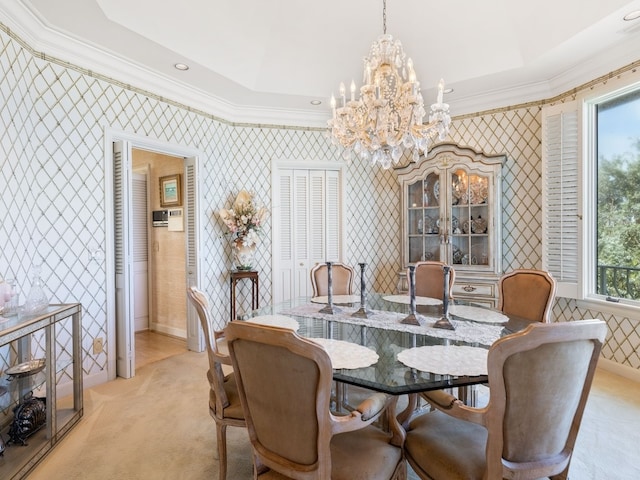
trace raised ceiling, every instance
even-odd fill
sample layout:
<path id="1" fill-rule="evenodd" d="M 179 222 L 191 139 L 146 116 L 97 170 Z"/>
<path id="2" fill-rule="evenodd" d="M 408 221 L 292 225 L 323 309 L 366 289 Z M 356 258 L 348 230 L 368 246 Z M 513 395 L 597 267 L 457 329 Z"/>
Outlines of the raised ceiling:
<path id="1" fill-rule="evenodd" d="M 323 126 L 330 115 L 328 100 L 341 81 L 361 83 L 362 61 L 373 41 L 382 33 L 382 0 L 326 0 L 314 2 L 291 0 L 0 0 L 0 19 L 38 51 L 234 121 Z M 630 11 L 640 9 L 640 0 L 542 0 L 523 2 L 508 0 L 456 0 L 447 2 L 428 0 L 387 0 L 387 32 L 401 40 L 408 55 L 413 59 L 427 104 L 435 97 L 435 86 L 442 76 L 454 92 L 446 96 L 453 115 L 462 114 L 547 98 L 640 59 L 640 20 L 626 22 L 621 18 Z M 178 62 L 190 65 L 189 71 L 178 71 L 172 66 Z M 310 105 L 312 100 L 323 101 L 319 106 Z"/>

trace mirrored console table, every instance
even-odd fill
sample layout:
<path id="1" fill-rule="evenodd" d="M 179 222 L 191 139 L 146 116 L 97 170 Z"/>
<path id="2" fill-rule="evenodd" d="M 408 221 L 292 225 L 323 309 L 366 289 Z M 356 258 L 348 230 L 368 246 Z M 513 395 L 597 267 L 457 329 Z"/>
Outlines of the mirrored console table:
<path id="1" fill-rule="evenodd" d="M 0 478 L 6 480 L 24 478 L 71 429 L 83 416 L 82 334 L 81 313 L 82 307 L 78 302 L 73 304 L 50 305 L 40 314 L 29 316 L 0 317 L 0 433 L 4 450 L 0 456 Z M 24 408 L 28 399 L 36 399 L 35 408 Z"/>

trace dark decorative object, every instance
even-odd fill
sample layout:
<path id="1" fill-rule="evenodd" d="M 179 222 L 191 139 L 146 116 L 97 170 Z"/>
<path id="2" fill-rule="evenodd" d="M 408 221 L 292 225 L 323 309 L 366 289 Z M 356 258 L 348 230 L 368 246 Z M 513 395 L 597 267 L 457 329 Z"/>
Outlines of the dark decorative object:
<path id="1" fill-rule="evenodd" d="M 443 316 L 434 324 L 434 328 L 438 328 L 451 330 L 455 330 L 455 327 L 450 322 L 448 309 L 449 305 L 449 288 L 450 266 L 446 265 L 443 266 L 444 276 L 443 301 Z"/>
<path id="2" fill-rule="evenodd" d="M 328 301 L 327 305 L 320 310 L 320 313 L 333 314 L 342 312 L 342 310 L 338 308 L 333 306 L 333 295 L 332 272 L 332 262 L 326 262 L 327 267 L 328 287 Z"/>
<path id="3" fill-rule="evenodd" d="M 352 314 L 353 317 L 362 318 L 370 318 L 368 317 L 374 314 L 367 308 L 366 303 L 366 289 L 364 272 L 366 263 L 359 263 L 361 271 L 360 302 L 360 307 L 357 311 Z"/>
<path id="4" fill-rule="evenodd" d="M 415 266 L 411 265 L 409 268 L 409 283 L 410 305 L 410 314 L 403 319 L 401 323 L 406 324 L 424 326 L 424 320 L 417 314 L 416 307 L 415 280 Z"/>
<path id="5" fill-rule="evenodd" d="M 15 443 L 19 443 L 24 446 L 27 445 L 26 439 L 46 424 L 46 398 L 34 397 L 32 391 L 24 396 L 24 401 L 13 409 L 14 414 L 14 418 L 9 431 L 10 440 L 6 444 Z"/>

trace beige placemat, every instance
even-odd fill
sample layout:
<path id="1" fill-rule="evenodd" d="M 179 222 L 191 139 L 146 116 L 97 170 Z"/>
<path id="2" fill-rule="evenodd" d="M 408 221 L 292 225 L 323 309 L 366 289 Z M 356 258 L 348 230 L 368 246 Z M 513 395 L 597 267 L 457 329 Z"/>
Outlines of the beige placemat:
<path id="1" fill-rule="evenodd" d="M 495 324 L 508 322 L 509 318 L 500 312 L 478 307 L 463 305 L 451 305 L 449 308 L 449 313 L 468 320 L 485 323 L 493 323 Z"/>
<path id="2" fill-rule="evenodd" d="M 333 369 L 350 369 L 363 368 L 377 363 L 379 357 L 377 353 L 367 347 L 353 343 L 340 340 L 320 338 L 307 338 L 310 340 L 323 346 L 328 353 L 331 360 Z"/>
<path id="3" fill-rule="evenodd" d="M 416 305 L 422 305 L 426 306 L 435 305 L 442 305 L 442 300 L 430 297 L 426 297 L 416 296 Z M 392 295 L 383 297 L 384 300 L 395 303 L 410 304 L 410 297 L 407 295 Z"/>
<path id="4" fill-rule="evenodd" d="M 426 372 L 443 375 L 466 376 L 472 376 L 487 375 L 487 358 L 488 350 L 479 347 L 444 345 L 429 346 L 417 347 L 404 350 L 398 353 L 397 357 L 398 361 L 411 368 Z"/>
<path id="5" fill-rule="evenodd" d="M 360 299 L 360 295 L 333 295 L 332 299 L 334 304 L 346 304 L 357 303 Z M 319 296 L 311 298 L 311 302 L 316 303 L 320 303 L 324 304 L 328 303 L 328 296 Z"/>
<path id="6" fill-rule="evenodd" d="M 288 316 L 275 314 L 276 315 L 263 315 L 249 318 L 245 321 L 263 325 L 274 326 L 286 328 L 296 331 L 299 329 L 299 322 L 296 320 Z"/>

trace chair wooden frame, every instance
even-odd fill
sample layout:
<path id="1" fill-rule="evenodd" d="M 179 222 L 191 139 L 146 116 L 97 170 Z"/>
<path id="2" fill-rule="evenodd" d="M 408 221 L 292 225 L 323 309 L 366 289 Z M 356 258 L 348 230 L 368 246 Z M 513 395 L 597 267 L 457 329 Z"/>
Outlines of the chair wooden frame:
<path id="1" fill-rule="evenodd" d="M 405 446 L 405 457 L 422 479 L 443 480 L 460 473 L 451 471 L 452 455 L 468 470 L 470 464 L 474 464 L 476 477 L 486 480 L 496 480 L 506 478 L 526 480 L 539 478 L 566 479 L 573 450 L 607 328 L 602 320 L 583 320 L 571 322 L 550 324 L 532 323 L 523 331 L 501 338 L 491 346 L 488 357 L 488 373 L 491 390 L 489 402 L 485 408 L 472 408 L 444 391 L 425 392 L 421 395 L 439 412 L 427 413 L 436 417 L 413 418 L 409 425 Z M 455 446 L 459 452 L 430 450 L 431 458 L 438 457 L 442 463 L 438 467 L 428 463 L 425 457 L 417 458 L 435 442 L 441 445 L 451 444 L 457 441 L 461 442 Z M 557 362 L 553 374 L 548 370 L 541 371 L 533 360 L 543 358 L 547 364 Z M 470 452 L 484 451 L 486 456 L 481 461 Z M 445 426 L 457 422 L 453 435 Z M 451 433 L 439 436 L 438 427 Z M 534 389 L 529 396 L 523 389 Z M 431 437 L 423 435 L 427 430 L 431 432 Z M 484 475 L 478 469 L 484 468 Z"/>
<path id="2" fill-rule="evenodd" d="M 551 322 L 550 314 L 555 298 L 557 285 L 555 279 L 546 271 L 531 269 L 518 269 L 503 275 L 499 281 L 499 300 L 498 309 L 506 314 L 515 315 L 527 320 L 547 323 Z"/>
<path id="3" fill-rule="evenodd" d="M 443 300 L 444 278 L 443 267 L 448 264 L 438 261 L 420 261 L 415 263 L 415 274 L 416 296 L 429 297 Z M 455 280 L 455 269 L 451 266 L 449 277 L 449 292 L 448 290 L 449 299 L 453 299 L 453 287 Z M 407 269 L 407 281 L 409 281 L 409 269 Z"/>
<path id="4" fill-rule="evenodd" d="M 330 410 L 331 387 L 333 372 L 330 359 L 326 351 L 320 345 L 299 336 L 290 329 L 239 322 L 231 322 L 225 330 L 230 353 L 237 376 L 239 393 L 244 410 L 255 462 L 255 479 L 263 474 L 266 478 L 276 472 L 289 478 L 300 480 L 327 480 L 332 478 L 332 457 L 330 444 L 335 435 L 365 429 L 389 410 L 389 418 L 394 418 L 393 411 L 397 398 L 376 392 L 348 414 L 343 416 L 334 415 Z M 308 431 L 316 433 L 299 435 L 300 431 L 292 433 L 287 430 L 276 432 L 266 426 L 262 417 L 260 407 L 264 400 L 260 387 L 269 374 L 264 375 L 262 365 L 273 365 L 272 361 L 261 361 L 257 356 L 265 352 L 261 348 L 274 348 L 295 360 L 296 369 L 301 369 L 305 379 L 308 372 L 314 372 L 309 383 L 313 383 L 314 394 L 310 394 L 306 388 L 295 382 L 298 389 L 302 389 L 300 399 L 289 396 L 281 401 L 274 400 L 270 407 L 286 420 L 277 426 L 291 422 L 299 426 L 300 411 L 315 412 L 303 418 L 308 418 Z M 317 449 L 313 455 L 292 454 L 281 445 L 265 437 L 288 437 L 289 433 L 295 439 L 296 445 L 303 444 L 308 450 L 310 443 Z M 402 430 L 396 422 L 391 421 L 392 435 L 383 435 L 384 442 L 401 448 Z M 406 463 L 400 454 L 390 479 L 406 480 Z M 335 468 L 355 460 L 342 450 L 343 463 L 333 464 Z M 289 372 L 285 372 L 283 381 L 287 390 L 294 388 L 290 382 Z M 297 402 L 305 408 L 295 408 L 296 416 L 291 413 L 288 406 Z M 273 396 L 288 395 L 285 391 L 274 390 Z M 314 460 L 306 462 L 296 460 L 296 455 Z M 368 462 L 372 460 L 366 452 L 359 452 Z M 256 360 L 260 366 L 258 373 L 255 368 Z M 312 400 L 306 404 L 302 399 Z M 292 364 L 286 370 L 294 369 Z M 347 441 L 346 446 L 354 447 Z"/>
<path id="5" fill-rule="evenodd" d="M 232 366 L 231 358 L 227 355 L 220 353 L 217 343 L 224 338 L 223 332 L 216 332 L 212 330 L 212 323 L 208 312 L 209 306 L 205 295 L 196 286 L 187 287 L 187 296 L 192 303 L 197 313 L 204 333 L 209 365 L 207 376 L 210 386 L 209 412 L 216 425 L 216 435 L 218 451 L 219 471 L 219 480 L 225 480 L 227 471 L 227 455 L 226 432 L 228 426 L 246 428 L 246 421 L 239 413 L 238 405 L 233 405 L 233 416 L 228 416 L 226 411 L 232 404 L 231 400 L 239 401 L 235 384 L 234 372 L 225 376 L 222 369 L 222 365 Z"/>
<path id="6" fill-rule="evenodd" d="M 349 265 L 339 262 L 332 262 L 332 293 L 335 295 L 349 295 L 353 294 L 353 284 L 355 276 L 355 270 Z M 327 267 L 326 263 L 317 263 L 310 269 L 310 275 L 313 297 L 324 296 L 328 296 L 328 282 Z"/>

